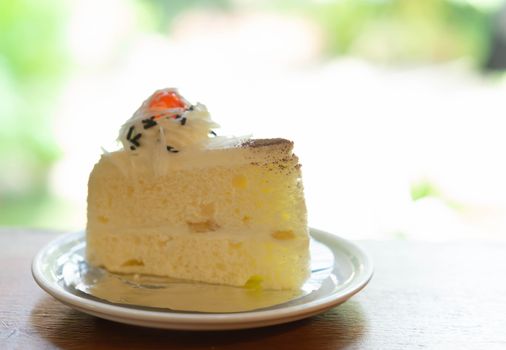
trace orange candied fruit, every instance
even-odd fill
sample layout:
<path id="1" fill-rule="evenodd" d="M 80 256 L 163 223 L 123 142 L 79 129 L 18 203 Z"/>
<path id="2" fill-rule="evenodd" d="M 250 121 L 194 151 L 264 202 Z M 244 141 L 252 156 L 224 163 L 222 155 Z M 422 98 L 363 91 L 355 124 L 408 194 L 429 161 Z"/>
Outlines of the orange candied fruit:
<path id="1" fill-rule="evenodd" d="M 186 108 L 185 103 L 181 99 L 176 92 L 172 91 L 162 91 L 154 95 L 149 105 L 149 109 L 163 109 L 182 108 Z"/>

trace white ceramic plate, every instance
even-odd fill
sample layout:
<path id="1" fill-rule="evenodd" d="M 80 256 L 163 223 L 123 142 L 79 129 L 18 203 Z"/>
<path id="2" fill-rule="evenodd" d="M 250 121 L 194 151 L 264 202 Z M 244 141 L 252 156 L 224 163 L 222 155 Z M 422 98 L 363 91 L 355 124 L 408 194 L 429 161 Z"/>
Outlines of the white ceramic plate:
<path id="1" fill-rule="evenodd" d="M 309 317 L 323 312 L 342 303 L 365 287 L 373 273 L 373 264 L 367 254 L 354 244 L 332 234 L 315 229 L 309 229 L 314 242 L 312 246 L 313 260 L 317 260 L 319 255 L 314 252 L 317 246 L 324 247 L 333 254 L 333 263 L 327 275 L 321 282 L 317 288 L 304 296 L 288 302 L 263 309 L 245 312 L 223 313 L 182 312 L 165 309 L 152 308 L 111 303 L 90 296 L 66 285 L 61 274 L 62 266 L 68 258 L 70 252 L 84 246 L 84 232 L 71 233 L 61 236 L 48 244 L 35 257 L 32 264 L 32 275 L 41 288 L 61 302 L 77 310 L 102 318 L 123 323 L 156 328 L 188 330 L 219 330 L 252 328 L 285 323 Z M 319 272 L 313 268 L 313 274 Z"/>

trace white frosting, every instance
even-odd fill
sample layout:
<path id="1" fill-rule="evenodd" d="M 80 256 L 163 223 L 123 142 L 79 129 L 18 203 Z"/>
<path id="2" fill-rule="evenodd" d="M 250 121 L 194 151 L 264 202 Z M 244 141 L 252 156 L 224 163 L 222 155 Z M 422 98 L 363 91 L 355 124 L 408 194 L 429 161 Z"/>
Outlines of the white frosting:
<path id="1" fill-rule="evenodd" d="M 161 153 L 165 154 L 169 153 L 176 154 L 192 150 L 205 148 L 209 142 L 211 130 L 220 126 L 210 119 L 210 115 L 205 105 L 199 103 L 192 105 L 180 95 L 176 89 L 168 88 L 157 91 L 146 100 L 126 123 L 121 127 L 118 139 L 122 144 L 124 150 L 133 152 L 151 157 Z M 184 107 L 169 108 L 151 107 L 154 98 L 164 93 L 174 94 Z"/>
<path id="2" fill-rule="evenodd" d="M 135 176 L 164 175 L 171 170 L 187 168 L 196 168 L 227 163 L 239 164 L 251 161 L 248 152 L 240 147 L 250 136 L 238 137 L 216 136 L 212 129 L 220 127 L 211 118 L 206 106 L 200 103 L 192 105 L 178 93 L 177 89 L 171 88 L 165 88 L 157 91 L 147 99 L 121 128 L 118 138 L 124 148 L 116 152 L 105 152 L 103 156 L 111 161 L 126 175 Z M 178 106 L 174 108 L 163 108 L 165 103 L 157 103 L 159 96 L 171 93 Z"/>

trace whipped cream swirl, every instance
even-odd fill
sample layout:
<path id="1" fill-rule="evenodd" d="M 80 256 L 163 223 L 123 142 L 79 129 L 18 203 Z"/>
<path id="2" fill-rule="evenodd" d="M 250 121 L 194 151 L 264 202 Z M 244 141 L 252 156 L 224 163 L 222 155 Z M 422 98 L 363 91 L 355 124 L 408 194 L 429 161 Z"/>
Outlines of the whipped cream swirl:
<path id="1" fill-rule="evenodd" d="M 210 135 L 216 134 L 211 130 L 220 126 L 210 119 L 210 115 L 205 105 L 198 103 L 193 105 L 181 96 L 175 88 L 159 89 L 145 101 L 128 121 L 121 127 L 118 139 L 122 144 L 125 151 L 129 151 L 140 154 L 155 154 L 166 153 L 174 155 L 192 150 L 205 148 L 210 139 Z"/>

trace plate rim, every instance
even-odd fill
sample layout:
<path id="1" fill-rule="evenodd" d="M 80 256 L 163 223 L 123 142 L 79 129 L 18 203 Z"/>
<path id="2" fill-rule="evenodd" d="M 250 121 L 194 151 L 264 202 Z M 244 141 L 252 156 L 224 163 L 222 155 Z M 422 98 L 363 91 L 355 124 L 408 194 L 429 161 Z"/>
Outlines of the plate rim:
<path id="1" fill-rule="evenodd" d="M 33 258 L 31 269 L 32 275 L 39 287 L 59 301 L 68 306 L 89 314 L 119 322 L 162 328 L 179 329 L 200 329 L 205 330 L 259 327 L 259 325 L 269 325 L 287 322 L 308 317 L 327 310 L 347 300 L 364 288 L 371 279 L 374 273 L 374 268 L 372 260 L 368 253 L 355 243 L 328 232 L 314 228 L 309 227 L 311 237 L 324 245 L 334 253 L 336 248 L 329 247 L 329 242 L 338 245 L 340 249 L 359 259 L 356 267 L 356 273 L 343 289 L 305 303 L 287 306 L 277 309 L 250 311 L 235 313 L 203 313 L 181 312 L 169 310 L 142 310 L 129 308 L 118 305 L 108 304 L 95 300 L 84 298 L 74 294 L 47 279 L 42 270 L 43 258 L 52 249 L 85 234 L 84 231 L 69 232 L 61 235 L 47 243 Z"/>

